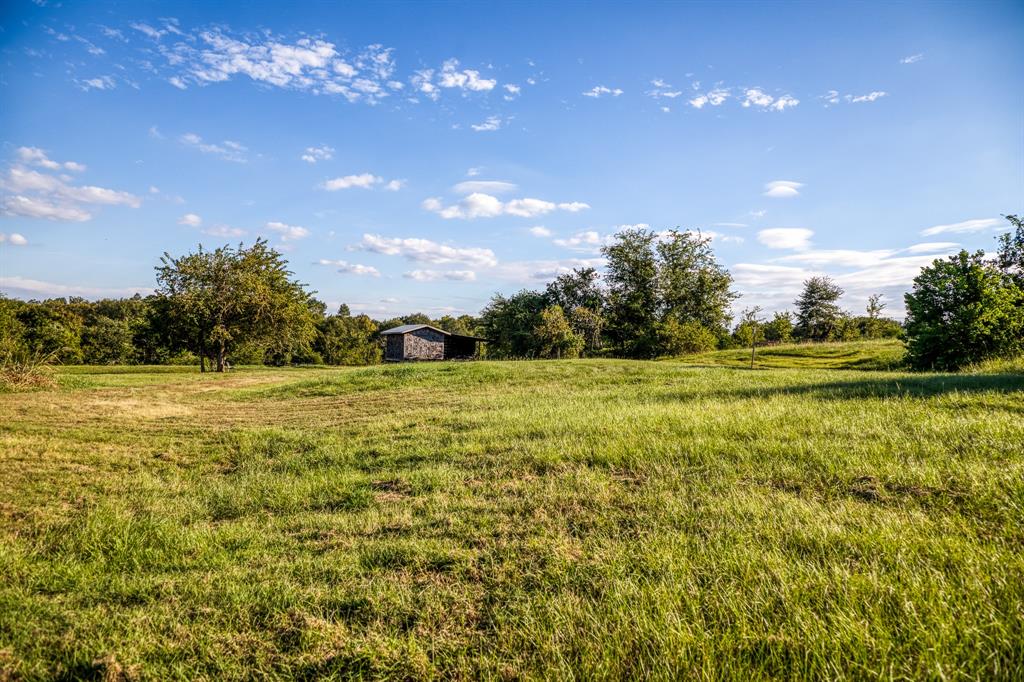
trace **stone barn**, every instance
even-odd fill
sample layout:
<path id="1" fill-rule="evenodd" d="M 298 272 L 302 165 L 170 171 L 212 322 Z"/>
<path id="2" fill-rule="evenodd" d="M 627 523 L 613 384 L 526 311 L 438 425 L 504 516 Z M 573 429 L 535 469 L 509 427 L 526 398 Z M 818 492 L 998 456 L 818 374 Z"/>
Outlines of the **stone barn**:
<path id="1" fill-rule="evenodd" d="M 380 332 L 386 340 L 384 360 L 388 362 L 431 360 L 473 359 L 477 353 L 477 343 L 487 340 L 479 337 L 453 334 L 427 324 L 412 324 L 397 327 Z"/>

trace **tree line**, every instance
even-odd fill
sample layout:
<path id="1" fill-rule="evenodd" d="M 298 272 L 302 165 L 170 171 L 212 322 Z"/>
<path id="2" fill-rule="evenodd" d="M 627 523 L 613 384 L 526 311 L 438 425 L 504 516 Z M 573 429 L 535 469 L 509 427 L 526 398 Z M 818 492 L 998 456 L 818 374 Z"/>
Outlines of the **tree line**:
<path id="1" fill-rule="evenodd" d="M 593 268 L 578 269 L 558 277 L 542 290 L 524 290 L 510 296 L 495 295 L 480 316 L 480 333 L 491 340 L 487 350 L 493 357 L 506 358 L 609 356 L 643 359 L 731 348 L 765 342 L 820 341 L 892 337 L 902 334 L 900 322 L 882 315 L 885 305 L 879 296 L 872 296 L 865 314 L 857 317 L 839 308 L 837 301 L 845 292 L 826 276 L 807 280 L 793 312 L 778 312 L 769 320 L 760 319 L 758 309 L 745 309 L 734 326 L 730 326 L 732 302 L 737 298 L 730 273 L 715 258 L 709 238 L 693 231 L 671 230 L 661 233 L 645 229 L 627 229 L 616 235 L 612 243 L 603 248 L 607 268 L 603 277 Z"/>
<path id="2" fill-rule="evenodd" d="M 384 344 L 380 331 L 403 324 L 427 323 L 453 333 L 488 337 L 484 352 L 490 358 L 661 357 L 769 343 L 905 337 L 910 366 L 921 369 L 952 369 L 990 357 L 1024 353 L 1024 225 L 1011 214 L 1012 232 L 1001 236 L 995 258 L 963 252 L 924 268 L 906 297 L 907 319 L 904 325 L 884 315 L 885 304 L 878 295 L 870 297 L 864 314 L 854 315 L 838 306 L 843 290 L 827 276 L 807 279 L 790 312 L 778 312 L 766 320 L 757 308 L 744 310 L 734 322 L 730 311 L 737 296 L 730 273 L 715 259 L 710 240 L 698 231 L 626 229 L 604 247 L 605 273 L 586 267 L 558 276 L 542 290 L 524 290 L 508 296 L 495 294 L 479 316 L 445 316 L 435 320 L 422 313 L 382 320 L 354 314 L 344 304 L 333 315 L 292 273 L 282 255 L 259 239 L 252 245 L 203 250 L 178 257 L 165 254 L 156 270 L 157 288 L 151 296 L 89 301 L 80 298 L 22 301 L 0 297 L 0 359 L 27 355 L 46 356 L 65 364 L 198 364 L 202 370 L 222 371 L 230 364 L 293 364 L 367 365 L 381 362 Z"/>

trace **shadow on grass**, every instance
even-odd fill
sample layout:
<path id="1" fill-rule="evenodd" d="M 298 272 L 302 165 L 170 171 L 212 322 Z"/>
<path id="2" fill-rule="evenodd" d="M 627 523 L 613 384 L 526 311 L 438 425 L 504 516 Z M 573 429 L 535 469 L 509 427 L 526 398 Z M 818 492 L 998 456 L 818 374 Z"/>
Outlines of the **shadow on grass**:
<path id="1" fill-rule="evenodd" d="M 872 398 L 930 397 L 956 393 L 973 394 L 977 393 L 1022 394 L 1018 410 L 1024 413 L 1024 374 L 978 374 L 972 375 L 930 374 L 921 376 L 905 375 L 894 377 L 876 377 L 839 381 L 782 385 L 747 386 L 742 388 L 713 390 L 709 396 L 723 398 L 769 398 L 781 395 L 806 396 L 826 400 L 846 400 Z M 770 375 L 770 370 L 738 369 L 734 371 L 747 371 L 759 377 Z M 680 394 L 674 396 L 670 393 L 665 399 L 688 399 L 693 396 Z"/>

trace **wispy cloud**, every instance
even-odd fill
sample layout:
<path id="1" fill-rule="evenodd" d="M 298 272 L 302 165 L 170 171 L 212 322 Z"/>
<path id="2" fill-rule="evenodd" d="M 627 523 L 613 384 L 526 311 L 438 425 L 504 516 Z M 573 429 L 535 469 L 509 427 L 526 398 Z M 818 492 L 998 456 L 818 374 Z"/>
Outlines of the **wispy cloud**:
<path id="1" fill-rule="evenodd" d="M 320 184 L 320 188 L 329 191 L 336 191 L 345 189 L 356 188 L 368 189 L 383 182 L 382 178 L 370 173 L 363 173 L 339 177 L 327 180 Z"/>
<path id="2" fill-rule="evenodd" d="M 766 183 L 763 195 L 772 198 L 789 198 L 799 196 L 799 189 L 803 187 L 803 183 L 785 180 L 777 180 Z"/>
<path id="3" fill-rule="evenodd" d="M 706 93 L 698 94 L 689 100 L 690 106 L 700 109 L 708 105 L 715 107 L 722 105 L 730 96 L 730 89 L 720 87 L 711 90 Z"/>
<path id="4" fill-rule="evenodd" d="M 757 235 L 758 241 L 769 248 L 798 250 L 810 248 L 810 238 L 815 234 L 812 230 L 804 228 L 770 228 L 759 231 Z"/>
<path id="5" fill-rule="evenodd" d="M 787 93 L 776 98 L 763 91 L 761 88 L 753 87 L 755 88 L 748 88 L 744 91 L 741 105 L 746 108 L 754 107 L 766 110 L 780 111 L 797 106 L 800 101 Z"/>
<path id="6" fill-rule="evenodd" d="M 464 219 L 489 218 L 505 215 L 521 217 L 532 217 L 546 214 L 558 210 L 574 213 L 591 208 L 588 204 L 581 202 L 567 202 L 557 203 L 534 198 L 515 199 L 505 202 L 492 195 L 475 191 L 454 204 L 445 206 L 440 198 L 428 198 L 421 203 L 425 210 L 436 213 L 446 219 Z"/>
<path id="7" fill-rule="evenodd" d="M 307 147 L 300 158 L 307 163 L 314 164 L 320 161 L 328 160 L 332 159 L 335 151 L 332 147 L 325 145 L 317 147 Z"/>
<path id="8" fill-rule="evenodd" d="M 279 235 L 282 241 L 292 241 L 304 238 L 310 235 L 310 231 L 306 228 L 301 226 L 291 225 L 277 221 L 272 221 L 265 224 L 266 229 Z"/>
<path id="9" fill-rule="evenodd" d="M 499 130 L 504 124 L 504 120 L 498 116 L 489 116 L 485 121 L 479 124 L 472 124 L 471 129 L 477 132 L 487 132 Z"/>
<path id="10" fill-rule="evenodd" d="M 7 234 L 0 231 L 0 244 L 9 243 L 13 246 L 24 246 L 28 244 L 28 240 L 24 236 L 19 233 L 13 233 Z"/>
<path id="11" fill-rule="evenodd" d="M 0 188 L 7 194 L 0 202 L 0 210 L 3 214 L 70 222 L 81 222 L 92 218 L 94 206 L 100 205 L 137 207 L 141 206 L 141 199 L 132 193 L 89 185 L 73 185 L 67 175 L 56 176 L 34 170 L 17 164 L 10 167 L 5 175 L 0 178 Z M 17 156 L 31 159 L 36 164 L 49 169 L 52 163 L 45 155 L 40 156 L 36 148 L 20 148 Z M 78 168 L 85 169 L 84 165 L 74 164 Z M 67 168 L 69 161 L 60 167 Z"/>
<path id="12" fill-rule="evenodd" d="M 361 264 L 353 263 L 343 260 L 320 259 L 313 264 L 324 266 L 331 266 L 336 267 L 338 273 L 362 276 L 380 277 L 381 274 L 377 268 L 372 266 Z"/>
<path id="13" fill-rule="evenodd" d="M 193 227 L 199 227 L 202 223 L 202 219 L 198 214 L 192 213 L 186 213 L 178 220 L 178 224 Z"/>
<path id="14" fill-rule="evenodd" d="M 656 99 L 665 98 L 673 99 L 682 95 L 682 91 L 674 88 L 674 87 L 661 79 L 655 79 L 651 81 L 652 89 L 646 92 L 648 96 Z"/>
<path id="15" fill-rule="evenodd" d="M 598 85 L 582 93 L 585 97 L 597 98 L 607 96 L 617 97 L 623 94 L 623 90 L 616 88 L 610 88 L 603 85 Z"/>
<path id="16" fill-rule="evenodd" d="M 27 298 L 56 297 L 64 297 L 75 296 L 89 299 L 108 298 L 127 298 L 137 294 L 147 295 L 152 292 L 152 287 L 143 287 L 105 288 L 63 284 L 17 276 L 0 276 L 0 290 L 22 294 Z"/>
<path id="17" fill-rule="evenodd" d="M 456 193 L 463 194 L 468 194 L 476 192 L 481 192 L 495 194 L 507 193 L 518 189 L 517 185 L 513 183 L 500 181 L 474 180 L 472 181 L 464 181 L 457 184 L 452 188 Z"/>
<path id="18" fill-rule="evenodd" d="M 364 234 L 362 240 L 355 248 L 391 256 L 400 256 L 412 261 L 424 262 L 433 264 L 462 263 L 473 266 L 490 267 L 497 265 L 498 261 L 493 251 L 487 248 L 453 246 L 422 238 L 390 238 L 372 234 Z"/>
<path id="19" fill-rule="evenodd" d="M 925 58 L 923 53 L 917 53 L 901 58 L 900 61 L 901 64 L 913 64 L 918 62 Z"/>
<path id="20" fill-rule="evenodd" d="M 944 233 L 973 233 L 987 230 L 998 227 L 1004 222 L 995 218 L 988 218 L 986 219 L 972 219 L 956 223 L 939 225 L 933 226 L 922 230 L 920 235 L 927 236 L 931 236 Z"/>
<path id="21" fill-rule="evenodd" d="M 424 269 L 419 269 L 404 273 L 403 277 L 422 282 L 442 280 L 457 281 L 476 281 L 476 273 L 471 270 L 452 270 L 444 271 Z"/>
<path id="22" fill-rule="evenodd" d="M 247 163 L 247 147 L 235 141 L 225 140 L 219 144 L 206 142 L 196 133 L 189 132 L 180 136 L 179 141 L 184 145 L 196 149 L 205 154 L 209 154 L 231 162 L 242 163 Z"/>

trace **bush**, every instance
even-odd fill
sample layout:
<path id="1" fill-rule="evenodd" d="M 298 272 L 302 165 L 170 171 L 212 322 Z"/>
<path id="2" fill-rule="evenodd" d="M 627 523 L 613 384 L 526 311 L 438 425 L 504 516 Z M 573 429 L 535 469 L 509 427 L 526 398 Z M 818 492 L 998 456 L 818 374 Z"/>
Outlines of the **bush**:
<path id="1" fill-rule="evenodd" d="M 669 318 L 660 324 L 658 328 L 658 339 L 662 355 L 673 356 L 706 352 L 713 350 L 718 346 L 719 339 L 716 334 L 699 323 L 694 321 L 681 323 L 674 318 Z"/>
<path id="2" fill-rule="evenodd" d="M 905 295 L 907 317 L 906 328 L 909 364 L 916 369 L 949 371 L 993 358 L 1011 357 L 1024 352 L 1024 290 L 991 263 L 984 261 L 982 252 L 972 254 L 963 251 L 944 260 L 936 260 L 914 280 L 913 291 Z"/>
<path id="3" fill-rule="evenodd" d="M 25 350 L 5 352 L 0 358 L 0 388 L 8 390 L 23 390 L 35 388 L 46 388 L 53 387 L 55 383 L 50 373 L 50 367 L 56 356 L 55 352 L 45 354 L 39 352 L 31 353 Z"/>

